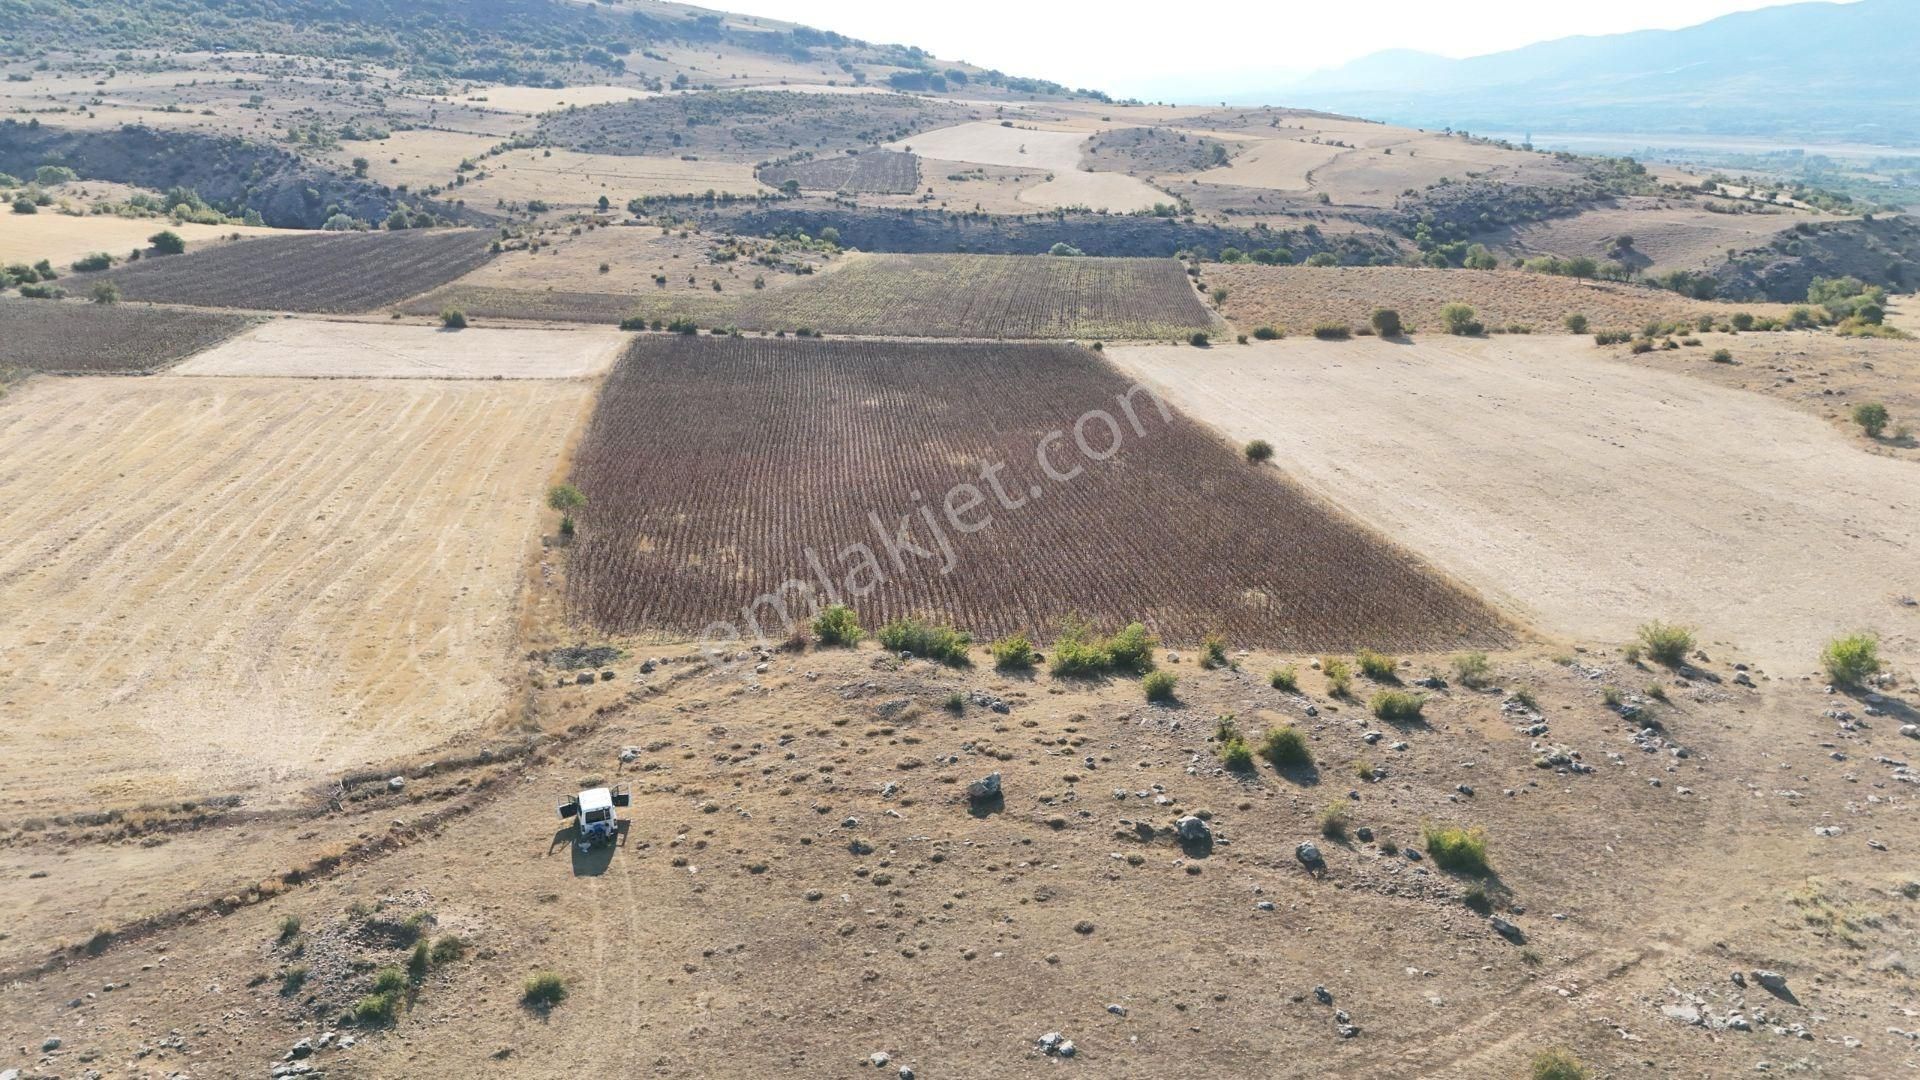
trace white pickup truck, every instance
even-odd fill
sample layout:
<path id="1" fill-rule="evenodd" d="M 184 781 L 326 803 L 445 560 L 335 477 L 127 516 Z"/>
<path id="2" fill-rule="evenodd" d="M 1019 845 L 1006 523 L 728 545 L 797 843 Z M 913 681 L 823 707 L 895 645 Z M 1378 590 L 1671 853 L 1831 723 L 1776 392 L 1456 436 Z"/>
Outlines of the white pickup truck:
<path id="1" fill-rule="evenodd" d="M 632 798 L 625 784 L 612 787 L 600 787 L 583 790 L 570 799 L 561 799 L 558 807 L 559 817 L 574 819 L 580 846 L 584 849 L 600 843 L 617 842 L 619 825 L 614 809 L 628 807 Z"/>

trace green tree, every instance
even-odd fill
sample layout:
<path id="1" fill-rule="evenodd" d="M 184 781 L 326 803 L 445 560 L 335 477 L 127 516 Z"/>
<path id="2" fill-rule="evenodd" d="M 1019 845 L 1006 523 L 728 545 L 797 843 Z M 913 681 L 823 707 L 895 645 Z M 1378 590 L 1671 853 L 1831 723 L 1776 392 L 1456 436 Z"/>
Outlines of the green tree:
<path id="1" fill-rule="evenodd" d="M 1402 336 L 1404 329 L 1400 316 L 1394 309 L 1380 308 L 1373 313 L 1370 320 L 1372 326 L 1378 335 L 1384 338 L 1396 338 Z"/>
<path id="2" fill-rule="evenodd" d="M 1882 403 L 1862 403 L 1853 409 L 1852 418 L 1870 438 L 1879 438 L 1890 420 L 1889 412 Z"/>
<path id="3" fill-rule="evenodd" d="M 164 230 L 149 237 L 148 241 L 158 255 L 176 255 L 184 253 L 186 249 L 186 244 L 183 238 L 171 230 Z"/>

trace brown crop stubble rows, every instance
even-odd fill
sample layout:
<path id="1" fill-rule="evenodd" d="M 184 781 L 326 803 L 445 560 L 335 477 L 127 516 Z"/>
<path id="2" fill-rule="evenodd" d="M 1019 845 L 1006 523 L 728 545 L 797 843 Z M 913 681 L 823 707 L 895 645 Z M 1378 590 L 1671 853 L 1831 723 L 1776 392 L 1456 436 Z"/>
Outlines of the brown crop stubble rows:
<path id="1" fill-rule="evenodd" d="M 98 275 L 80 275 L 75 280 L 84 283 L 97 276 L 115 280 L 125 299 L 200 306 L 315 313 L 354 313 L 368 311 L 412 297 L 470 272 L 490 257 L 491 234 L 472 229 L 437 229 L 390 232 L 336 232 L 243 241 L 184 256 L 157 257 Z"/>
<path id="2" fill-rule="evenodd" d="M 574 612 L 608 632 L 698 635 L 717 619 L 746 624 L 741 608 L 789 580 L 810 578 L 809 548 L 843 594 L 856 543 L 868 545 L 886 580 L 854 603 L 868 625 L 910 613 L 946 617 L 979 635 L 1052 630 L 1071 613 L 1108 626 L 1141 619 L 1171 641 L 1193 641 L 1217 629 L 1238 643 L 1305 648 L 1430 648 L 1505 640 L 1503 628 L 1485 605 L 1307 495 L 1273 469 L 1251 467 L 1207 431 L 1176 412 L 1161 413 L 1145 390 L 1131 395 L 1138 432 L 1121 404 L 1131 384 L 1087 350 L 1060 344 L 911 343 L 649 336 L 638 338 L 609 378 L 575 462 L 574 480 L 590 498 L 570 565 L 568 596 Z M 1070 434 L 1049 449 L 1057 472 L 1086 471 L 1067 480 L 1049 479 L 1036 461 L 1036 446 L 1094 409 L 1116 417 L 1121 447 L 1103 462 L 1084 457 Z M 1004 492 L 962 519 L 985 528 L 961 535 L 940 508 L 957 484 L 988 486 L 982 471 L 993 464 Z M 891 558 L 884 544 L 905 522 L 928 557 Z M 953 550 L 950 563 L 920 512 L 929 506 Z M 778 615 L 761 607 L 762 634 L 783 634 Z M 1096 422 L 1087 441 L 1102 453 L 1113 438 Z M 808 609 L 798 593 L 787 596 L 795 613 Z"/>
<path id="3" fill-rule="evenodd" d="M 0 300 L 0 380 L 8 369 L 61 374 L 129 374 L 155 371 L 220 343 L 256 321 L 247 316 L 122 305 L 79 304 L 34 300 Z"/>

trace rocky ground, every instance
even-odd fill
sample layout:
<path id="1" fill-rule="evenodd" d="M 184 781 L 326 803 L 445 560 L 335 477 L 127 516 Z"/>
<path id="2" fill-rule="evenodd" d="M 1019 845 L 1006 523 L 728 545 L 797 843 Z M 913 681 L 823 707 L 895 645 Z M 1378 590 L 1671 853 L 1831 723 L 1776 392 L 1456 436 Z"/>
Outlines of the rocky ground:
<path id="1" fill-rule="evenodd" d="M 868 648 L 761 654 L 718 669 L 678 648 L 529 660 L 529 719 L 559 736 L 512 760 L 410 766 L 287 829 L 289 839 L 355 828 L 361 848 L 268 897 L 78 947 L 0 990 L 0 1076 L 31 1077 L 586 1073 L 1015 1076 L 1045 1064 L 1109 1075 L 1520 1075 L 1536 1051 L 1563 1046 L 1607 1075 L 1713 1075 L 1767 1071 L 1888 1076 L 1920 1063 L 1920 1027 L 1906 961 L 1920 883 L 1909 862 L 1916 689 L 1907 674 L 1855 696 L 1831 691 L 1809 671 L 1761 671 L 1719 654 L 1669 670 L 1608 650 L 1552 647 L 1495 656 L 1485 686 L 1462 686 L 1447 657 L 1416 657 L 1339 698 L 1312 659 L 1246 655 L 1215 671 L 1163 650 L 1160 666 L 1181 676 L 1176 703 L 1148 705 L 1136 679 L 1075 681 L 902 659 Z M 558 795 L 605 781 L 630 784 L 634 799 L 619 846 L 582 853 L 553 810 Z M 1216 729 L 1223 714 L 1250 740 L 1286 724 L 1306 735 L 1311 766 L 1227 768 Z M 1452 825 L 1485 831 L 1488 874 L 1441 868 L 1422 831 Z M 1427 696 L 1421 720 L 1389 724 L 1364 703 L 1388 682 Z M 561 979 L 565 1000 L 538 1007 L 524 998 L 528 978 L 545 971 Z M 392 1020 L 363 1009 L 390 968 Z M 1267 672 L 1290 662 L 1300 692 L 1274 689 Z"/>

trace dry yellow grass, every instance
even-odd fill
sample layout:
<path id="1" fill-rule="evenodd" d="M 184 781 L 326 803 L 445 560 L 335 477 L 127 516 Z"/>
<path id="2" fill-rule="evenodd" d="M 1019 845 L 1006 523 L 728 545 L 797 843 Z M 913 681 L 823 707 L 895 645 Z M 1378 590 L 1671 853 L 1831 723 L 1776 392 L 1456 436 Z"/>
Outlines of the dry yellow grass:
<path id="1" fill-rule="evenodd" d="M 1091 209 L 1124 212 L 1150 209 L 1157 203 L 1172 203 L 1172 197 L 1142 180 L 1118 173 L 1070 170 L 1055 173 L 1051 179 L 1020 191 L 1017 196 L 1021 203 L 1052 208 L 1084 206 Z"/>
<path id="2" fill-rule="evenodd" d="M 1740 310 L 1759 316 L 1784 316 L 1789 306 L 1774 304 L 1728 304 L 1692 300 L 1671 292 L 1618 283 L 1589 281 L 1514 270 L 1480 271 L 1393 267 L 1272 267 L 1243 264 L 1207 264 L 1202 272 L 1206 285 L 1226 287 L 1225 315 L 1243 331 L 1268 324 L 1293 332 L 1306 332 L 1325 322 L 1360 328 L 1377 308 L 1394 308 L 1411 330 L 1439 332 L 1441 308 L 1451 303 L 1467 303 L 1487 327 L 1502 328 L 1519 323 L 1541 333 L 1563 333 L 1565 316 L 1583 313 L 1594 329 L 1635 329 L 1652 320 L 1675 320 L 1709 313 L 1721 318 Z"/>
<path id="3" fill-rule="evenodd" d="M 259 376 L 348 378 L 509 379 L 565 379 L 597 375 L 606 371 L 627 337 L 613 330 L 472 327 L 457 331 L 412 324 L 281 319 L 267 322 L 176 367 L 175 374 L 190 376 Z"/>
<path id="4" fill-rule="evenodd" d="M 105 252 L 123 260 L 133 249 L 148 247 L 147 238 L 163 230 L 172 230 L 187 240 L 190 251 L 208 244 L 220 242 L 237 233 L 244 236 L 284 234 L 287 230 L 242 226 L 217 226 L 193 224 L 175 224 L 167 218 L 126 218 L 103 214 L 78 216 L 44 211 L 31 215 L 7 214 L 0 217 L 0 262 L 13 263 L 50 259 L 56 268 L 64 272 L 72 261 L 92 253 Z"/>
<path id="5" fill-rule="evenodd" d="M 1192 178 L 1203 182 L 1286 191 L 1305 191 L 1311 186 L 1310 173 L 1329 163 L 1343 151 L 1336 147 L 1288 138 L 1261 139 L 1243 149 L 1228 165 L 1195 173 Z"/>
<path id="6" fill-rule="evenodd" d="M 1061 173 L 1077 169 L 1081 157 L 1080 146 L 1087 137 L 1087 132 L 1035 129 L 1022 120 L 1009 127 L 993 121 L 973 122 L 921 133 L 887 145 L 890 149 L 911 151 L 925 156 L 952 161 L 1050 171 Z"/>
<path id="7" fill-rule="evenodd" d="M 430 747 L 502 716 L 521 569 L 545 521 L 541 497 L 592 390 L 587 382 L 330 381 L 161 377 L 40 380 L 0 402 L 0 504 L 33 509 L 0 518 L 0 688 L 10 721 L 0 725 L 0 759 L 9 800 L 32 811 L 276 786 L 282 798 L 330 772 Z"/>
<path id="8" fill-rule="evenodd" d="M 773 191 L 755 178 L 752 163 L 613 155 L 598 155 L 558 150 L 515 150 L 482 161 L 487 177 L 470 181 L 455 192 L 470 204 L 483 207 L 499 200 L 516 203 L 538 198 L 557 208 L 594 206 L 604 194 L 615 208 L 623 208 L 629 199 L 640 196 L 701 194 L 709 190 L 751 196 Z"/>
<path id="9" fill-rule="evenodd" d="M 535 114 L 573 106 L 582 107 L 658 96 L 652 92 L 629 86 L 599 85 L 581 85 L 557 88 L 522 86 L 490 86 L 452 95 L 428 95 L 428 100 L 466 105 L 478 108 L 526 114 Z"/>

